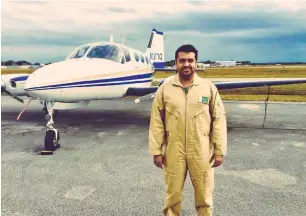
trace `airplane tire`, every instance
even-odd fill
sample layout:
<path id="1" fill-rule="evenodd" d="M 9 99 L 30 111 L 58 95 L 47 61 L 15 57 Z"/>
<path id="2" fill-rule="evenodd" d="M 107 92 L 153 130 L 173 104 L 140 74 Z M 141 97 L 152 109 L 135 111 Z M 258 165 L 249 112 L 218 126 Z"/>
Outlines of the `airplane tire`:
<path id="1" fill-rule="evenodd" d="M 55 131 L 51 130 L 48 130 L 46 133 L 44 142 L 45 146 L 45 150 L 48 151 L 53 151 L 57 148 L 56 147 L 54 144 L 56 140 L 55 139 Z"/>
<path id="2" fill-rule="evenodd" d="M 55 147 L 55 149 L 60 147 L 60 143 L 59 142 L 60 138 L 60 134 L 58 130 L 57 132 L 57 141 Z"/>

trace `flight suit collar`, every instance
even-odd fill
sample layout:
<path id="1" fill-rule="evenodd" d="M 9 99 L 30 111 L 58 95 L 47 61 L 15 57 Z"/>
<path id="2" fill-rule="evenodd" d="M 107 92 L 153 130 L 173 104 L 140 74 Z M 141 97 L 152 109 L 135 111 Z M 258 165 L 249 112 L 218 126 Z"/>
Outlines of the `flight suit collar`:
<path id="1" fill-rule="evenodd" d="M 179 77 L 179 74 L 177 73 L 174 78 L 172 82 L 172 86 L 173 85 L 181 86 L 183 88 L 182 82 L 181 84 Z M 197 74 L 196 72 L 194 75 L 194 79 L 192 85 L 199 85 L 201 80 L 199 79 L 201 79 Z"/>
<path id="2" fill-rule="evenodd" d="M 201 84 L 201 77 L 198 76 L 196 72 L 194 75 L 193 85 L 197 85 L 196 86 Z"/>

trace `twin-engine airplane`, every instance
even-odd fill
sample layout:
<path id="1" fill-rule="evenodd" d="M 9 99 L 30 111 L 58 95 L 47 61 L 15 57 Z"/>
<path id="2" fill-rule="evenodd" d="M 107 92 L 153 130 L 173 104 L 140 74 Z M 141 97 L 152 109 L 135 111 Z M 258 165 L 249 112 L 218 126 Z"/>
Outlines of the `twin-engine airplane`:
<path id="1" fill-rule="evenodd" d="M 46 151 L 53 152 L 59 145 L 59 134 L 58 130 L 54 128 L 54 110 L 67 109 L 86 107 L 91 100 L 100 100 L 120 98 L 128 96 L 140 96 L 135 102 L 153 97 L 155 92 L 162 83 L 158 86 L 150 86 L 156 70 L 164 67 L 164 44 L 163 33 L 153 29 L 147 49 L 145 53 L 118 43 L 114 43 L 112 39 L 108 42 L 101 42 L 82 45 L 78 47 L 69 54 L 65 60 L 59 62 L 44 66 L 36 70 L 31 74 L 10 74 L 1 76 L 1 91 L 6 93 L 22 103 L 25 101 L 18 96 L 26 96 L 32 99 L 39 100 L 42 105 L 46 115 L 47 127 L 44 146 Z M 306 79 L 300 79 L 282 80 L 276 80 L 249 82 L 245 81 L 235 82 L 228 82 L 214 83 L 219 90 L 226 89 L 280 85 L 302 83 L 306 83 Z"/>

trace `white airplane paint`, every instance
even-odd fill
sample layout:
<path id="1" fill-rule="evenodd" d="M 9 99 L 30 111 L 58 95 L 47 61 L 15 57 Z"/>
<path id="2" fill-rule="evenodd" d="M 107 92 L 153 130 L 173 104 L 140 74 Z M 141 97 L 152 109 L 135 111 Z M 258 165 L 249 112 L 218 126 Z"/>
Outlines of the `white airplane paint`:
<path id="1" fill-rule="evenodd" d="M 70 109 L 84 107 L 93 100 L 100 100 L 120 98 L 128 96 L 141 96 L 134 101 L 138 103 L 144 100 L 150 100 L 154 98 L 154 94 L 159 86 L 151 86 L 156 69 L 162 69 L 166 71 L 175 71 L 175 69 L 164 69 L 164 40 L 163 33 L 153 29 L 151 35 L 146 51 L 142 52 L 122 44 L 113 42 L 112 36 L 109 42 L 100 42 L 81 45 L 72 51 L 65 60 L 47 65 L 34 71 L 32 74 L 19 74 L 1 75 L 1 91 L 6 93 L 24 104 L 24 101 L 18 96 L 26 96 L 32 99 L 40 101 L 44 109 L 46 115 L 47 125 L 45 140 L 45 146 L 46 152 L 53 152 L 59 145 L 59 133 L 54 127 L 53 115 L 55 110 L 60 109 Z M 279 79 L 275 80 L 246 81 L 224 82 L 213 82 L 218 89 L 226 89 L 280 85 L 302 83 L 306 83 L 306 79 L 298 79 L 284 80 Z M 17 119 L 19 119 L 24 109 L 19 115 Z"/>

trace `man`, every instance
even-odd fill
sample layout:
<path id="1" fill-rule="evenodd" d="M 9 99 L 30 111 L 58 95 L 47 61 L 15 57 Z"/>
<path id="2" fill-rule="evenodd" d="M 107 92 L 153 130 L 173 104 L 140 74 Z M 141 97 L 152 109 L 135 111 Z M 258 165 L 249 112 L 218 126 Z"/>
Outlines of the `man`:
<path id="1" fill-rule="evenodd" d="M 164 170 L 165 181 L 167 186 L 166 195 L 164 206 L 164 215 L 180 215 L 182 198 L 182 192 L 188 169 L 194 189 L 195 197 L 195 207 L 199 216 L 212 215 L 214 182 L 214 167 L 220 166 L 223 162 L 223 158 L 227 150 L 227 131 L 225 110 L 219 94 L 216 87 L 209 81 L 198 76 L 195 71 L 198 55 L 198 51 L 191 45 L 184 45 L 179 47 L 175 54 L 177 74 L 169 78 L 158 88 L 153 101 L 151 114 L 149 136 L 149 150 L 151 155 L 154 155 L 154 164 Z"/>

